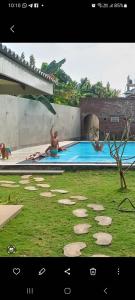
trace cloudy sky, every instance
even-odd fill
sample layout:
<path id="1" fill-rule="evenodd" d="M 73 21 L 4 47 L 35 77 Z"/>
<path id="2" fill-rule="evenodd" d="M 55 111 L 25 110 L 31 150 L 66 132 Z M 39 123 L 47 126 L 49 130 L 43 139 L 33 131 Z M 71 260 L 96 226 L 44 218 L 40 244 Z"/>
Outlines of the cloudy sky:
<path id="1" fill-rule="evenodd" d="M 6 46 L 20 55 L 24 51 L 26 60 L 29 60 L 29 55 L 34 54 L 36 61 L 36 67 L 40 69 L 42 62 L 50 62 L 54 60 L 58 61 L 66 57 L 66 62 L 63 66 L 64 71 L 71 76 L 72 79 L 78 81 L 84 77 L 88 77 L 92 84 L 98 81 L 102 81 L 104 85 L 109 81 L 112 88 L 115 88 L 121 90 L 121 94 L 125 91 L 126 85 L 126 79 L 129 74 L 134 81 L 135 79 L 135 43 L 26 43 L 4 43 Z"/>

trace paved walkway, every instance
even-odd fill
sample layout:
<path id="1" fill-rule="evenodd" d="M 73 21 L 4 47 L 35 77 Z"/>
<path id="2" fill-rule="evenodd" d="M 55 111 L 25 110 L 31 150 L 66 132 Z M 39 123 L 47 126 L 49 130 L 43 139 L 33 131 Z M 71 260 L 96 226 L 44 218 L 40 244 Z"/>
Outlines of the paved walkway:
<path id="1" fill-rule="evenodd" d="M 32 154 L 36 152 L 41 152 L 41 153 L 45 151 L 50 144 L 45 144 L 43 145 L 35 146 L 24 148 L 14 151 L 12 151 L 12 154 L 8 160 L 2 160 L 0 157 L 0 165 L 14 165 L 25 160 L 26 158 L 27 157 Z M 60 146 L 64 146 L 73 142 L 75 141 L 64 141 L 59 143 Z"/>
<path id="2" fill-rule="evenodd" d="M 9 220 L 13 218 L 22 210 L 23 206 L 24 205 L 0 205 L 0 227 L 4 226 Z"/>

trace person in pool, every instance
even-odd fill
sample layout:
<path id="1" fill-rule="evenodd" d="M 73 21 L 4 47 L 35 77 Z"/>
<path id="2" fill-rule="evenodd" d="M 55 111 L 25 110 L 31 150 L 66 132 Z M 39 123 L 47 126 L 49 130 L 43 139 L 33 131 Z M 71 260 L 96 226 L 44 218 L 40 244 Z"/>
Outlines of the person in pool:
<path id="1" fill-rule="evenodd" d="M 48 155 L 49 155 L 53 157 L 58 157 L 57 153 L 58 155 L 58 149 L 55 147 L 49 146 L 46 150 L 45 152 L 47 156 Z"/>
<path id="2" fill-rule="evenodd" d="M 51 150 L 50 151 L 53 155 L 53 156 L 57 154 L 57 150 L 59 152 L 66 150 L 66 148 L 64 147 L 60 147 L 59 144 L 58 136 L 58 132 L 56 131 L 53 132 L 53 125 L 50 131 L 51 141 L 51 145 L 49 149 L 47 150 Z"/>
<path id="3" fill-rule="evenodd" d="M 93 145 L 95 150 L 98 151 L 102 151 L 104 144 L 103 146 L 103 142 L 102 144 L 100 143 L 98 142 L 100 141 L 94 140 L 94 145 L 92 142 L 92 146 Z"/>
<path id="4" fill-rule="evenodd" d="M 94 143 L 95 144 L 92 143 L 93 146 L 96 151 L 102 151 L 104 146 L 104 144 L 108 138 L 109 137 L 109 133 L 106 133 L 105 139 L 104 142 L 100 143 L 97 138 L 96 140 L 95 138 Z"/>
<path id="5" fill-rule="evenodd" d="M 55 148 L 57 147 L 58 148 L 59 141 L 58 140 L 58 132 L 56 131 L 53 132 L 53 126 L 52 126 L 50 131 L 51 141 L 51 146 Z"/>

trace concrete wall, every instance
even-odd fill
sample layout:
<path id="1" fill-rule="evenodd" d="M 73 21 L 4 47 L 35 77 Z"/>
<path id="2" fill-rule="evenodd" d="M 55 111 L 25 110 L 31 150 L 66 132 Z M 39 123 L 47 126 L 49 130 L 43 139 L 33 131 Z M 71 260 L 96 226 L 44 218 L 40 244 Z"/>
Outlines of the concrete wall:
<path id="1" fill-rule="evenodd" d="M 53 106 L 57 113 L 56 115 L 51 114 L 43 104 L 39 102 L 7 95 L 0 95 L 0 142 L 4 142 L 9 145 L 16 149 L 29 146 L 36 145 L 44 144 L 50 142 L 50 127 L 54 124 L 56 130 L 58 130 L 59 138 L 60 141 L 65 140 L 73 140 L 80 137 L 80 109 L 75 107 L 71 107 L 63 105 L 53 104 Z"/>

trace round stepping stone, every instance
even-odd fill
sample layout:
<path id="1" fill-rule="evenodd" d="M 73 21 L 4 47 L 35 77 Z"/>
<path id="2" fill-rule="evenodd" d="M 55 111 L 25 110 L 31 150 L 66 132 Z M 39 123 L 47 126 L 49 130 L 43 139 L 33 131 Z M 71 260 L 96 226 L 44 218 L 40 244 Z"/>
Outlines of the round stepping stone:
<path id="1" fill-rule="evenodd" d="M 21 178 L 24 179 L 28 179 L 33 176 L 31 175 L 22 175 Z"/>
<path id="2" fill-rule="evenodd" d="M 44 178 L 40 177 L 34 177 L 34 179 L 37 183 L 38 182 L 44 181 Z"/>
<path id="3" fill-rule="evenodd" d="M 98 245 L 110 245 L 112 241 L 112 235 L 107 233 L 101 232 L 99 232 L 93 235 L 93 236 L 96 240 L 97 238 L 96 243 Z"/>
<path id="4" fill-rule="evenodd" d="M 26 186 L 24 189 L 32 191 L 39 190 L 34 186 Z"/>
<path id="5" fill-rule="evenodd" d="M 101 254 L 95 254 L 90 257 L 109 257 L 109 256 Z"/>
<path id="6" fill-rule="evenodd" d="M 1 187 L 9 187 L 13 188 L 20 187 L 20 185 L 15 185 L 6 183 L 4 184 L 5 183 L 1 184 Z"/>
<path id="7" fill-rule="evenodd" d="M 65 246 L 64 249 L 64 255 L 67 257 L 76 257 L 81 255 L 81 250 L 85 248 L 86 246 L 87 245 L 83 242 L 75 242 L 77 243 L 72 243 Z"/>
<path id="8" fill-rule="evenodd" d="M 51 186 L 48 184 L 36 184 L 37 186 L 45 188 L 49 188 Z"/>
<path id="9" fill-rule="evenodd" d="M 78 195 L 79 196 L 70 196 L 71 199 L 82 200 L 87 200 L 88 198 L 87 197 Z"/>
<path id="10" fill-rule="evenodd" d="M 92 226 L 88 224 L 77 224 L 79 225 L 75 225 L 74 228 L 74 232 L 77 234 L 85 234 L 89 232 L 89 228 Z"/>
<path id="11" fill-rule="evenodd" d="M 59 202 L 57 203 L 68 205 L 72 205 L 76 203 L 77 202 L 74 202 L 69 199 L 62 199 L 57 201 Z"/>
<path id="12" fill-rule="evenodd" d="M 90 208 L 91 208 L 95 211 L 100 211 L 104 210 L 104 209 L 103 205 L 95 204 L 88 204 L 87 207 Z"/>
<path id="13" fill-rule="evenodd" d="M 0 184 L 2 183 L 13 184 L 17 182 L 12 181 L 0 180 Z"/>
<path id="14" fill-rule="evenodd" d="M 30 183 L 29 180 L 20 180 L 19 183 L 22 184 L 29 184 Z"/>
<path id="15" fill-rule="evenodd" d="M 46 197 L 50 197 L 49 198 L 56 196 L 57 195 L 50 193 L 52 192 L 44 192 L 39 194 L 42 196 Z"/>
<path id="16" fill-rule="evenodd" d="M 88 216 L 87 211 L 86 209 L 75 209 L 77 210 L 73 210 L 73 214 L 78 217 L 87 217 Z"/>
<path id="17" fill-rule="evenodd" d="M 53 190 L 50 191 L 53 192 L 64 194 L 68 193 L 68 191 L 60 189 L 55 189 Z"/>
<path id="18" fill-rule="evenodd" d="M 95 217 L 95 220 L 98 221 L 99 226 L 100 225 L 107 226 L 111 225 L 112 221 L 112 218 L 111 217 L 103 216 L 99 216 Z"/>

